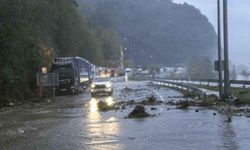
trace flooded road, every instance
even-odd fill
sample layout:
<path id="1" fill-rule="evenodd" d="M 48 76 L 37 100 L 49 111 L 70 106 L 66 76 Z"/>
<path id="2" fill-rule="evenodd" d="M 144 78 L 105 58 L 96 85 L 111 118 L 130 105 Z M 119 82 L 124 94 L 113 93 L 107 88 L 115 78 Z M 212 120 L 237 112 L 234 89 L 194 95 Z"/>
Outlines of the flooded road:
<path id="1" fill-rule="evenodd" d="M 72 96 L 60 97 L 54 102 L 22 106 L 0 112 L 0 150 L 18 149 L 22 150 L 35 149 L 75 149 L 98 150 L 120 150 L 133 149 L 140 150 L 151 149 L 164 150 L 168 149 L 183 150 L 199 149 L 238 150 L 236 149 L 248 150 L 250 145 L 250 119 L 245 117 L 233 117 L 231 123 L 225 122 L 227 116 L 221 115 L 212 110 L 201 109 L 198 113 L 194 110 L 197 108 L 190 108 L 186 110 L 180 110 L 168 105 L 146 106 L 148 113 L 156 116 L 142 119 L 125 119 L 128 114 L 132 111 L 136 105 L 126 106 L 126 109 L 113 110 L 105 112 L 98 111 L 97 103 L 101 100 L 110 103 L 122 101 L 129 101 L 131 100 L 140 101 L 153 94 L 158 99 L 165 101 L 171 100 L 175 97 L 181 96 L 181 93 L 170 89 L 162 88 L 157 88 L 150 86 L 145 82 L 136 82 L 131 81 L 127 82 L 118 82 L 114 83 L 114 93 L 112 97 L 104 96 L 92 98 L 88 92 L 82 95 Z M 158 110 L 151 110 L 152 106 Z"/>

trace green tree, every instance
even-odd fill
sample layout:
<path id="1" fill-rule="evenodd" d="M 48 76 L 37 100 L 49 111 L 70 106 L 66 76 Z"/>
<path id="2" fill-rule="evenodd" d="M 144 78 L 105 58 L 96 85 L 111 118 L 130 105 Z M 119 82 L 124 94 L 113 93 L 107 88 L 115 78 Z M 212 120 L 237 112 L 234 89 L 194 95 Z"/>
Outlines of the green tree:
<path id="1" fill-rule="evenodd" d="M 213 64 L 208 58 L 204 57 L 192 57 L 194 58 L 190 59 L 187 65 L 187 71 L 191 79 L 215 79 L 216 77 L 216 75 L 214 71 L 214 66 Z"/>
<path id="2" fill-rule="evenodd" d="M 107 61 L 112 60 L 119 60 L 120 58 L 121 43 L 120 38 L 116 31 L 112 29 L 104 29 L 100 31 L 100 32 L 97 36 L 99 42 L 103 52 L 105 60 Z"/>
<path id="3" fill-rule="evenodd" d="M 85 58 L 96 64 L 102 65 L 103 63 L 104 57 L 94 30 L 89 27 L 85 18 L 79 13 L 76 1 L 74 0 L 17 0 L 0 0 L 0 80 L 0 107 L 5 104 L 14 101 L 21 102 L 32 97 L 36 88 L 36 74 L 40 66 L 49 66 L 51 63 L 54 57 L 63 56 L 80 56 Z"/>

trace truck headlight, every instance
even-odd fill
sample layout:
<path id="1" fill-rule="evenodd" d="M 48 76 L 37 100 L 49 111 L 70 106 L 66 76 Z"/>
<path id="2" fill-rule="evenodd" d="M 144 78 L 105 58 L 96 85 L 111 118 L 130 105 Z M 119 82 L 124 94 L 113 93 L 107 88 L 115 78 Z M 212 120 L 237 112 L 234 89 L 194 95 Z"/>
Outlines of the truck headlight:
<path id="1" fill-rule="evenodd" d="M 112 84 L 111 86 L 111 83 L 107 83 L 106 86 L 107 88 L 111 88 Z"/>
<path id="2" fill-rule="evenodd" d="M 95 84 L 91 84 L 91 88 L 95 88 L 96 85 Z"/>

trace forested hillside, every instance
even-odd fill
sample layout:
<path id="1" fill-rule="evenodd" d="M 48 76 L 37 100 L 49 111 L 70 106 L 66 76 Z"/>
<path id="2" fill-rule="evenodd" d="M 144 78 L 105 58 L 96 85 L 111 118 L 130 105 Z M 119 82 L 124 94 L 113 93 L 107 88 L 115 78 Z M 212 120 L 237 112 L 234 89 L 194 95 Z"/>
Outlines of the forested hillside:
<path id="1" fill-rule="evenodd" d="M 97 38 L 97 33 L 88 26 L 87 21 L 78 11 L 78 5 L 75 0 L 0 0 L 0 106 L 13 101 L 22 101 L 31 97 L 35 93 L 36 85 L 36 74 L 39 67 L 44 66 L 50 67 L 53 57 L 60 56 L 80 56 L 87 59 L 96 64 L 101 65 L 105 63 L 104 56 L 102 49 L 106 46 L 104 41 L 109 41 L 112 45 L 114 37 L 108 35 L 116 36 L 114 32 L 110 30 L 100 33 L 98 33 L 100 38 Z"/>
<path id="2" fill-rule="evenodd" d="M 125 53 L 127 59 L 133 60 L 138 64 L 146 65 L 149 64 L 173 64 L 186 62 L 194 56 L 211 56 L 216 43 L 215 41 L 216 37 L 215 31 L 205 16 L 201 15 L 200 11 L 193 7 L 186 4 L 176 4 L 169 0 L 162 1 L 156 0 L 60 0 L 0 0 L 0 106 L 15 101 L 20 102 L 31 98 L 36 92 L 36 75 L 39 67 L 44 66 L 49 67 L 54 57 L 61 56 L 79 56 L 85 58 L 98 65 L 106 65 L 109 60 L 119 60 L 121 47 L 128 49 Z"/>
<path id="3" fill-rule="evenodd" d="M 86 0 L 78 0 L 82 13 L 88 18 L 90 26 L 98 29 L 109 28 L 113 28 L 119 35 L 124 47 L 127 47 L 128 51 L 126 53 L 127 57 L 140 64 L 165 64 L 169 65 L 179 63 L 185 63 L 191 58 L 201 56 L 211 58 L 215 54 L 216 40 L 216 34 L 214 29 L 206 17 L 201 14 L 199 10 L 192 6 L 187 4 L 176 4 L 169 0 L 104 0 L 100 1 Z"/>

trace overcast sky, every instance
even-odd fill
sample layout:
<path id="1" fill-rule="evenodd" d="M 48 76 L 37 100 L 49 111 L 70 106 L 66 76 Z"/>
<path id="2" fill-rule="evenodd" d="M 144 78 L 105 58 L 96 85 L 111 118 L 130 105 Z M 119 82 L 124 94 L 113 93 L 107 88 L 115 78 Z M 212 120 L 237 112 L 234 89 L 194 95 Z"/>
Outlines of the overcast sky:
<path id="1" fill-rule="evenodd" d="M 229 52 L 230 50 L 229 56 L 232 62 L 236 64 L 244 64 L 250 66 L 250 0 L 228 0 L 229 25 Z M 217 0 L 175 0 L 173 1 L 177 3 L 181 3 L 185 2 L 193 5 L 198 8 L 199 8 L 202 13 L 203 14 L 207 16 L 210 21 L 214 26 L 217 31 Z"/>

